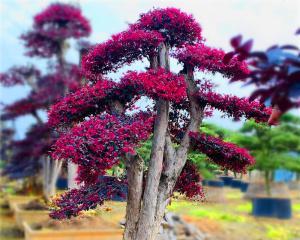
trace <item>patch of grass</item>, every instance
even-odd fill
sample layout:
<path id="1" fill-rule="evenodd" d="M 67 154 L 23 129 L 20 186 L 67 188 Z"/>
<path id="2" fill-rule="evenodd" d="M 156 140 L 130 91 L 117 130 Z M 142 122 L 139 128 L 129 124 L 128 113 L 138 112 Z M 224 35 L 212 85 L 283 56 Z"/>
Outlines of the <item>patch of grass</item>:
<path id="1" fill-rule="evenodd" d="M 15 188 L 11 186 L 7 186 L 5 189 L 5 193 L 13 195 L 17 193 L 16 192 Z"/>
<path id="2" fill-rule="evenodd" d="M 242 193 L 237 191 L 231 191 L 226 194 L 227 199 L 231 200 L 240 199 L 242 198 Z"/>
<path id="3" fill-rule="evenodd" d="M 170 203 L 172 204 L 167 207 L 169 211 L 179 211 L 185 208 L 192 208 L 197 207 L 195 203 L 186 201 L 173 201 Z"/>
<path id="4" fill-rule="evenodd" d="M 299 211 L 300 213 L 300 203 L 296 203 L 298 204 L 294 204 L 293 203 L 292 208 L 293 211 L 297 211 L 298 212 Z"/>
<path id="5" fill-rule="evenodd" d="M 203 218 L 208 218 L 210 219 L 223 221 L 230 222 L 245 222 L 245 218 L 243 216 L 239 216 L 234 214 L 230 214 L 217 210 L 208 209 L 204 209 L 198 208 L 200 209 L 193 209 L 189 211 L 189 215 L 198 217 Z"/>
<path id="6" fill-rule="evenodd" d="M 236 210 L 237 208 L 237 211 L 246 213 L 250 213 L 252 209 L 252 207 L 251 203 L 247 202 L 248 203 L 242 203 L 244 204 L 237 205 Z"/>
<path id="7" fill-rule="evenodd" d="M 201 203 L 198 203 L 186 201 L 174 201 L 168 206 L 168 210 L 186 215 L 192 216 L 200 218 L 208 218 L 214 220 L 218 220 L 228 222 L 243 222 L 245 221 L 245 217 L 230 213 L 228 213 L 218 206 L 215 206 L 201 205 Z"/>
<path id="8" fill-rule="evenodd" d="M 267 231 L 266 233 L 268 238 L 272 240 L 289 240 L 293 237 L 289 230 L 286 228 L 277 226 L 267 225 Z"/>

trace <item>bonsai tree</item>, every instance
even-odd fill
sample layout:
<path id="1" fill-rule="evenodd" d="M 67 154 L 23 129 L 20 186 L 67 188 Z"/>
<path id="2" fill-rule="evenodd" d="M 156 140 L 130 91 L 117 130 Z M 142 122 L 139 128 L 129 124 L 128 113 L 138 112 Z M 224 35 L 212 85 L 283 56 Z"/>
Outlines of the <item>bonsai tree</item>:
<path id="1" fill-rule="evenodd" d="M 128 193 L 124 239 L 156 239 L 166 207 L 169 203 L 179 176 L 186 164 L 188 153 L 191 149 L 205 154 L 216 164 L 237 172 L 244 172 L 254 161 L 247 151 L 223 140 L 199 132 L 199 128 L 204 117 L 208 114 L 207 109 L 214 108 L 222 111 L 228 116 L 238 119 L 242 117 L 253 118 L 259 122 L 267 122 L 271 110 L 255 101 L 251 102 L 247 99 L 215 93 L 209 81 L 199 81 L 194 78 L 194 72 L 198 71 L 218 73 L 228 78 L 244 78 L 249 72 L 246 64 L 234 57 L 227 65 L 222 62 L 225 54 L 222 50 L 206 46 L 202 39 L 200 26 L 193 17 L 174 8 L 154 9 L 141 15 L 138 21 L 130 25 L 128 29 L 113 36 L 108 40 L 95 46 L 83 57 L 82 66 L 88 83 L 76 92 L 69 94 L 63 99 L 52 106 L 49 112 L 49 124 L 62 133 L 54 145 L 51 156 L 58 160 L 66 159 L 78 165 L 78 181 L 82 183 L 82 188 L 70 190 L 55 201 L 57 207 L 50 216 L 57 218 L 69 218 L 77 215 L 81 211 L 95 207 L 111 197 L 112 193 L 118 192 L 122 184 L 128 184 Z M 135 61 L 142 59 L 149 62 L 149 67 L 143 72 L 129 71 L 117 82 L 112 81 L 105 75 Z M 126 179 L 103 181 L 101 176 L 118 163 L 125 157 L 126 171 Z M 139 147 L 141 142 L 146 140 L 151 136 L 152 143 L 150 157 L 146 169 L 146 176 L 143 175 L 143 160 L 135 149 Z M 170 67 L 170 55 L 182 63 L 183 69 L 178 73 L 172 73 Z M 137 102 L 142 96 L 150 100 L 146 109 L 137 109 Z M 71 130 L 63 131 L 67 126 L 72 126 Z"/>
<path id="2" fill-rule="evenodd" d="M 255 156 L 256 162 L 253 168 L 264 172 L 265 178 L 266 193 L 270 196 L 270 184 L 273 178 L 275 169 L 282 168 L 291 170 L 293 169 L 297 170 L 299 168 L 295 165 L 299 163 L 299 141 L 300 143 L 299 127 L 294 123 L 300 120 L 300 119 L 293 116 L 284 115 L 281 120 L 281 125 L 275 128 L 271 128 L 268 126 L 256 123 L 252 121 L 246 122 L 241 130 L 244 135 L 236 135 L 231 137 L 231 141 L 232 141 L 250 150 L 251 154 Z"/>
<path id="3" fill-rule="evenodd" d="M 29 95 L 23 99 L 4 107 L 2 116 L 2 120 L 10 120 L 26 114 L 30 114 L 35 118 L 37 123 L 30 129 L 24 140 L 13 142 L 14 157 L 9 167 L 9 172 L 23 170 L 23 166 L 27 166 L 32 174 L 37 172 L 38 160 L 42 161 L 44 180 L 44 194 L 47 199 L 54 194 L 56 182 L 63 162 L 53 161 L 50 157 L 46 157 L 53 140 L 57 137 L 57 134 L 53 134 L 50 129 L 40 116 L 41 110 L 47 110 L 49 106 L 67 93 L 76 90 L 80 86 L 82 79 L 78 65 L 68 63 L 65 58 L 65 53 L 69 46 L 67 41 L 71 38 L 77 39 L 88 36 L 91 30 L 88 20 L 82 14 L 80 9 L 74 6 L 67 4 L 56 3 L 51 5 L 34 17 L 34 21 L 32 29 L 21 36 L 27 50 L 26 55 L 33 57 L 39 57 L 51 60 L 48 74 L 42 74 L 36 67 L 32 66 L 13 67 L 7 73 L 1 74 L 0 79 L 1 83 L 5 86 L 26 85 L 31 88 Z"/>
<path id="4" fill-rule="evenodd" d="M 255 84 L 258 89 L 253 92 L 251 96 L 252 100 L 257 98 L 262 102 L 266 102 L 273 106 L 273 112 L 269 120 L 269 124 L 275 124 L 281 115 L 292 108 L 299 108 L 300 104 L 300 61 L 299 48 L 290 44 L 280 46 L 278 45 L 273 45 L 265 51 L 257 51 L 251 52 L 252 40 L 249 40 L 243 43 L 241 34 L 231 39 L 231 44 L 234 49 L 234 51 L 227 53 L 224 58 L 224 62 L 227 63 L 231 58 L 235 56 L 242 60 L 245 59 L 251 67 L 251 73 L 243 81 L 247 84 Z M 299 28 L 296 34 L 300 34 Z M 238 79 L 233 79 L 234 81 Z"/>

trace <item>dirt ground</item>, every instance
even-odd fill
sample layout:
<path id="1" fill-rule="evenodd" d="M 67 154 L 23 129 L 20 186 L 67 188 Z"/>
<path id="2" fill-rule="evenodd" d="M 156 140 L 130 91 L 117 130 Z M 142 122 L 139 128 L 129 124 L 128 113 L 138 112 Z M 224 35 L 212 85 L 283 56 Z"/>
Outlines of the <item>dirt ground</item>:
<path id="1" fill-rule="evenodd" d="M 195 203 L 188 201 L 174 201 L 168 209 L 183 215 L 184 219 L 194 224 L 203 231 L 210 234 L 212 240 L 300 240 L 300 193 L 292 193 L 293 198 L 292 202 L 293 206 L 293 218 L 289 220 L 282 220 L 270 218 L 256 218 L 250 215 L 251 209 L 251 202 L 243 199 L 243 194 L 237 190 L 225 189 L 226 202 L 222 203 Z"/>
<path id="2" fill-rule="evenodd" d="M 211 240 L 300 240 L 300 193 L 292 192 L 293 214 L 292 220 L 280 220 L 268 218 L 255 218 L 250 215 L 251 209 L 251 203 L 243 198 L 243 194 L 238 190 L 225 188 L 225 193 L 226 201 L 222 203 L 194 202 L 181 199 L 174 199 L 168 209 L 168 211 L 172 211 L 177 213 L 182 216 L 185 220 L 191 222 L 204 232 L 209 234 Z M 117 202 L 108 202 L 103 206 L 100 207 L 96 210 L 90 211 L 85 215 L 94 216 L 98 216 L 109 223 L 115 224 L 124 219 L 125 209 L 125 203 Z M 24 240 L 22 233 L 19 231 L 15 225 L 12 213 L 9 210 L 2 207 L 0 210 L 0 240 Z"/>

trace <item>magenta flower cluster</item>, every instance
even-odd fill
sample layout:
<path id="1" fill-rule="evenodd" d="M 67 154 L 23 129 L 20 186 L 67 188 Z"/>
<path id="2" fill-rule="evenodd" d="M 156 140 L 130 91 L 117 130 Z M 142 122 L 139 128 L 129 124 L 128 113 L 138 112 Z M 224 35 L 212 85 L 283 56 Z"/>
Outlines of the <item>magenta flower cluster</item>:
<path id="1" fill-rule="evenodd" d="M 75 92 L 70 94 L 56 104 L 51 107 L 48 115 L 49 119 L 48 122 L 51 126 L 61 125 L 81 120 L 88 115 L 98 113 L 109 109 L 109 103 L 117 100 L 124 104 L 134 100 L 136 95 L 139 97 L 143 95 L 156 99 L 159 97 L 176 102 L 182 101 L 186 95 L 186 88 L 183 76 L 178 76 L 162 69 L 150 70 L 146 72 L 140 73 L 132 71 L 125 74 L 119 83 L 114 82 L 103 78 L 98 80 L 94 85 L 87 85 Z"/>
<path id="2" fill-rule="evenodd" d="M 129 86 L 136 88 L 139 95 L 145 95 L 154 99 L 162 98 L 163 99 L 175 102 L 180 102 L 186 98 L 186 86 L 185 81 L 183 76 L 178 76 L 161 68 L 157 70 L 150 70 L 146 72 L 142 73 L 138 73 L 134 71 L 131 71 L 124 75 L 124 76 L 121 80 L 121 85 L 125 88 Z"/>
<path id="3" fill-rule="evenodd" d="M 62 135 L 53 146 L 53 151 L 51 155 L 55 159 L 65 159 L 79 165 L 83 171 L 79 171 L 78 181 L 89 183 L 96 181 L 97 178 L 118 163 L 121 157 L 123 157 L 127 153 L 135 153 L 134 148 L 138 146 L 139 142 L 148 139 L 148 138 L 152 131 L 153 117 L 147 113 L 141 112 L 131 117 L 129 116 L 117 116 L 106 114 L 98 116 L 92 117 L 88 120 L 77 125 L 68 132 Z"/>
<path id="4" fill-rule="evenodd" d="M 157 50 L 158 45 L 163 42 L 163 38 L 160 33 L 156 32 L 146 32 L 141 30 L 133 31 L 128 30 L 115 35 L 114 35 L 107 41 L 103 43 L 97 45 L 93 47 L 91 51 L 83 57 L 82 66 L 86 76 L 91 80 L 96 80 L 99 74 L 103 74 L 107 73 L 111 71 L 115 71 L 121 67 L 125 64 L 129 64 L 136 60 L 142 59 L 143 57 L 147 57 L 154 54 Z"/>
<path id="5" fill-rule="evenodd" d="M 238 79 L 245 78 L 249 74 L 249 70 L 246 63 L 242 61 L 240 61 L 236 58 L 232 58 L 228 63 L 224 63 L 223 60 L 225 53 L 223 50 L 209 47 L 204 45 L 203 43 L 199 43 L 194 45 L 187 45 L 183 48 L 179 49 L 173 53 L 173 56 L 177 58 L 179 62 L 183 63 L 186 68 L 195 69 L 202 71 L 208 71 L 214 73 L 218 72 L 225 76 L 229 78 Z"/>
<path id="6" fill-rule="evenodd" d="M 187 162 L 182 170 L 182 171 L 178 178 L 175 186 L 174 191 L 178 192 L 184 195 L 189 198 L 192 198 L 198 196 L 202 197 L 203 195 L 203 191 L 201 183 L 202 179 L 196 166 L 191 161 L 187 161 Z"/>
<path id="7" fill-rule="evenodd" d="M 111 178 L 98 178 L 95 183 L 87 185 L 78 189 L 73 189 L 61 195 L 60 198 L 54 200 L 53 202 L 55 206 L 53 210 L 50 215 L 52 218 L 59 219 L 72 218 L 70 217 L 76 216 L 82 211 L 96 208 L 98 204 L 102 205 L 105 200 L 110 200 L 114 196 L 120 196 L 121 198 L 125 198 L 124 193 L 124 188 L 126 188 L 126 183 L 123 179 Z"/>
<path id="8" fill-rule="evenodd" d="M 224 95 L 213 92 L 202 92 L 200 91 L 197 95 L 200 104 L 208 105 L 223 112 L 227 115 L 234 118 L 236 120 L 240 120 L 243 116 L 247 119 L 253 119 L 257 122 L 267 122 L 272 111 L 272 108 L 268 107 L 265 107 L 265 105 L 260 103 L 257 101 L 251 101 L 246 98 L 241 98 L 234 96 L 228 95 Z"/>
<path id="9" fill-rule="evenodd" d="M 246 149 L 238 147 L 237 145 L 227 142 L 223 141 L 222 139 L 211 136 L 205 134 L 201 134 L 196 132 L 190 132 L 190 136 L 192 137 L 193 143 L 193 148 L 207 155 L 211 161 L 224 168 L 232 171 L 245 173 L 247 168 L 255 163 L 254 159 L 249 153 Z"/>
<path id="10" fill-rule="evenodd" d="M 167 8 L 163 9 L 154 9 L 146 13 L 140 15 L 140 19 L 135 23 L 130 26 L 130 30 L 141 30 L 154 32 L 158 32 L 162 34 L 166 43 L 172 47 L 179 47 L 187 43 L 191 44 L 201 40 L 201 28 L 192 15 L 189 15 L 175 8 Z"/>

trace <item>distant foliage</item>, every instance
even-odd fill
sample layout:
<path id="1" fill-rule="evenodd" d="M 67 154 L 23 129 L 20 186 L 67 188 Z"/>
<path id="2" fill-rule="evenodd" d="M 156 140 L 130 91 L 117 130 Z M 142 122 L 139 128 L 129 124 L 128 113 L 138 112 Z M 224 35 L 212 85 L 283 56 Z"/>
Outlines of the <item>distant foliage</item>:
<path id="1" fill-rule="evenodd" d="M 239 35 L 231 39 L 231 44 L 234 49 L 235 50 L 228 53 L 224 56 L 224 63 L 230 62 L 232 58 L 236 58 L 246 60 L 251 70 L 248 76 L 242 79 L 246 84 L 253 84 L 258 88 L 253 92 L 250 99 L 259 99 L 262 103 L 266 102 L 278 109 L 283 113 L 292 108 L 300 106 L 300 54 L 299 47 L 287 44 L 281 46 L 277 45 L 273 45 L 265 51 L 251 51 L 252 45 L 252 40 L 249 40 L 242 44 L 242 36 Z M 231 80 L 235 81 L 236 79 Z"/>
<path id="2" fill-rule="evenodd" d="M 31 57 L 42 57 L 48 59 L 47 73 L 43 73 L 34 66 L 28 66 L 12 67 L 5 73 L 0 73 L 0 83 L 6 87 L 12 87 L 18 85 L 25 86 L 30 89 L 29 94 L 25 97 L 10 104 L 6 105 L 2 108 L 1 120 L 5 121 L 12 120 L 25 115 L 31 115 L 36 119 L 37 123 L 31 127 L 23 140 L 16 141 L 11 144 L 13 155 L 6 166 L 4 173 L 13 178 L 19 178 L 36 175 L 41 167 L 41 159 L 46 157 L 50 150 L 50 146 L 57 137 L 59 133 L 53 134 L 48 124 L 43 123 L 43 119 L 39 116 L 40 112 L 48 109 L 50 105 L 56 102 L 68 93 L 78 90 L 82 83 L 82 75 L 81 70 L 78 65 L 71 64 L 66 61 L 64 57 L 65 52 L 69 46 L 67 42 L 70 38 L 78 39 L 90 35 L 91 29 L 88 20 L 83 16 L 80 9 L 69 4 L 55 3 L 49 6 L 34 17 L 33 26 L 29 31 L 21 35 L 21 40 L 24 42 L 26 54 Z"/>
<path id="3" fill-rule="evenodd" d="M 64 40 L 69 38 L 73 38 L 77 39 L 83 37 L 87 37 L 91 32 L 91 27 L 88 20 L 83 16 L 80 9 L 71 5 L 67 4 L 59 3 L 53 3 L 43 11 L 35 16 L 34 19 L 33 29 L 22 35 L 21 34 L 21 38 L 24 42 L 27 52 L 26 54 L 31 57 L 35 56 L 47 58 L 51 57 L 62 52 L 61 45 Z"/>

